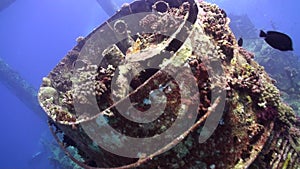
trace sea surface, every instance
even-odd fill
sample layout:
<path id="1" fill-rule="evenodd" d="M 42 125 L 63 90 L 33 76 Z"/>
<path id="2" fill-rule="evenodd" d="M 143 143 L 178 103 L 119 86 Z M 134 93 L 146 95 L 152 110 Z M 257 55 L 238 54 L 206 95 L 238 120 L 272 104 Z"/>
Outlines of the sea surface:
<path id="1" fill-rule="evenodd" d="M 6 8 L 0 11 L 0 58 L 8 64 L 13 70 L 17 72 L 30 84 L 35 88 L 38 89 L 41 83 L 42 78 L 47 75 L 76 43 L 76 38 L 80 36 L 86 36 L 96 27 L 103 22 L 109 17 L 95 0 L 16 0 Z M 42 169 L 51 169 L 56 167 L 50 159 L 52 154 L 49 151 L 49 146 L 55 143 L 51 135 L 44 117 L 28 108 L 20 99 L 21 96 L 17 96 L 0 81 L 0 103 L 1 107 L 0 114 L 0 127 L 1 131 L 0 142 L 0 169 L 31 169 L 35 168 Z M 241 15 L 247 15 L 258 30 L 274 30 L 286 33 L 292 38 L 294 46 L 294 53 L 297 57 L 300 56 L 300 13 L 299 11 L 300 1 L 296 0 L 211 0 L 210 2 L 215 3 L 225 10 L 228 14 Z M 131 1 L 119 0 L 114 0 L 115 4 L 120 7 L 123 3 Z"/>

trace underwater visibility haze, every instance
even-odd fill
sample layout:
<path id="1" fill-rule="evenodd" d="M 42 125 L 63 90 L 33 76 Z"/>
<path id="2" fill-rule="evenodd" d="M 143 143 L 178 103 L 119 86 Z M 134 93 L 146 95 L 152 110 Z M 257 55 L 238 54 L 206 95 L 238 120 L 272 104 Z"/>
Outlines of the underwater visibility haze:
<path id="1" fill-rule="evenodd" d="M 125 0 L 25 0 L 1 0 L 0 5 L 0 91 L 1 119 L 0 168 L 33 169 L 108 167 L 117 167 L 122 166 L 148 168 L 158 167 L 165 168 L 223 168 L 263 167 L 300 168 L 300 31 L 298 1 L 268 0 L 196 0 L 198 5 L 165 0 L 160 1 L 150 0 L 147 4 Z M 102 149 L 91 135 L 81 132 L 88 129 L 80 125 L 88 120 L 95 121 L 91 126 L 103 127 L 101 123 L 108 123 L 121 133 L 131 137 L 146 138 L 168 130 L 177 119 L 185 121 L 176 131 L 187 130 L 179 134 L 169 134 L 175 137 L 156 152 L 152 152 L 151 148 L 144 146 L 146 153 L 140 152 L 129 155 L 123 152 L 112 153 L 111 145 Z M 97 118 L 98 114 L 73 114 L 78 105 L 92 104 L 88 94 L 94 96 L 104 118 Z M 133 105 L 121 115 L 117 115 L 113 102 L 126 94 Z M 218 64 L 217 68 L 222 70 L 223 75 L 214 75 L 217 85 L 205 86 L 209 81 L 210 71 L 199 60 L 208 60 L 211 65 Z M 100 136 L 105 142 L 112 142 L 115 147 L 130 149 L 125 143 L 130 138 L 112 134 L 114 141 L 108 135 Z M 189 73 L 197 78 L 178 80 L 177 74 L 171 78 L 157 70 L 161 66 L 166 66 L 168 71 L 180 70 L 185 76 Z M 150 125 L 140 120 L 143 112 L 158 112 L 159 120 Z M 86 55 L 93 55 L 95 51 L 105 56 L 99 67 L 93 67 L 93 60 L 86 62 Z M 225 90 L 221 95 L 227 98 L 223 103 L 225 108 L 223 114 L 217 115 L 213 111 L 220 111 L 220 97 L 211 96 L 215 89 Z M 265 141 L 272 136 L 284 151 L 280 152 L 280 158 L 273 157 L 270 149 L 277 150 L 274 140 Z M 175 111 L 192 111 L 195 104 L 199 114 L 195 116 L 191 114 L 182 117 Z M 126 77 L 124 72 L 137 68 L 138 75 L 130 81 Z M 219 131 L 228 131 L 233 138 L 221 147 L 220 139 L 230 139 Z M 193 71 L 188 71 L 179 66 L 177 60 L 183 60 L 190 65 Z M 135 11 L 143 11 L 145 15 L 138 16 L 118 19 Z M 194 82 L 198 84 L 200 95 L 192 96 L 195 86 L 186 87 Z M 205 134 L 201 134 L 205 120 L 217 126 L 208 126 Z M 95 47 L 91 40 L 108 45 L 105 49 Z M 83 84 L 90 76 L 97 80 L 94 84 Z M 225 158 L 226 146 L 236 148 Z M 118 92 L 115 98 L 111 98 L 109 86 Z M 201 144 L 194 140 L 209 136 L 208 141 Z M 150 55 L 167 57 L 152 62 Z M 168 67 L 167 60 L 176 62 L 175 67 Z M 144 11 L 150 8 L 157 12 L 151 15 Z M 63 151 L 67 151 L 76 158 L 71 160 Z M 85 96 L 76 98 L 71 92 L 77 92 Z M 93 37 L 104 37 L 109 40 L 103 42 Z M 146 65 L 152 67 L 144 71 L 138 68 Z M 189 108 L 174 106 L 174 104 L 187 104 Z M 190 38 L 191 47 L 185 44 L 186 37 Z M 110 18 L 113 24 L 109 25 L 102 24 Z M 167 113 L 160 113 L 155 108 L 163 108 Z M 128 122 L 128 118 L 138 117 L 135 122 Z M 139 66 L 131 62 L 145 60 Z M 138 109 L 130 116 L 125 116 L 133 109 Z M 131 90 L 124 87 L 126 82 L 130 83 Z M 199 145 L 204 147 L 203 151 L 194 149 Z M 226 24 L 226 16 L 230 19 L 229 29 Z M 192 128 L 184 117 L 193 121 Z M 120 37 L 127 39 L 119 42 L 114 42 Z M 86 111 L 86 107 L 79 106 L 78 110 Z M 116 68 L 123 63 L 129 67 Z M 185 88 L 181 94 L 176 89 Z M 215 141 L 215 148 L 208 142 Z M 181 59 L 172 59 L 173 54 Z M 71 89 L 72 84 L 80 89 Z M 132 36 L 127 36 L 134 32 L 139 34 Z M 99 153 L 104 156 L 98 161 Z M 158 81 L 152 82 L 152 75 Z M 164 94 L 171 98 L 159 97 Z M 122 8 L 116 16 L 115 11 Z M 217 130 L 214 134 L 208 130 Z M 130 58 L 127 63 L 123 58 Z M 88 91 L 95 86 L 95 91 Z M 269 144 L 268 148 L 260 145 Z M 70 73 L 78 72 L 71 77 Z M 109 84 L 113 81 L 117 86 Z M 158 107 L 150 106 L 158 103 Z M 60 140 L 65 147 L 59 145 Z M 198 98 L 201 104 L 196 104 Z"/>

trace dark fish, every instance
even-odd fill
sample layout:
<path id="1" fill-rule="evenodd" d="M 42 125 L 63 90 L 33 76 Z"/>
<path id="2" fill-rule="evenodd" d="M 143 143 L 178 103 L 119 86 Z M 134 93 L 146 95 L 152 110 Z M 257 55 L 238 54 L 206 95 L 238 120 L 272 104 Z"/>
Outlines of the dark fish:
<path id="1" fill-rule="evenodd" d="M 243 46 L 243 39 L 240 37 L 238 40 L 238 46 L 241 46 L 239 47 Z"/>
<path id="2" fill-rule="evenodd" d="M 288 35 L 275 31 L 268 31 L 266 34 L 265 32 L 261 30 L 259 35 L 260 37 L 264 37 L 266 42 L 272 47 L 279 50 L 283 51 L 287 51 L 291 50 L 292 52 L 293 48 L 292 45 L 292 41 L 290 37 Z"/>

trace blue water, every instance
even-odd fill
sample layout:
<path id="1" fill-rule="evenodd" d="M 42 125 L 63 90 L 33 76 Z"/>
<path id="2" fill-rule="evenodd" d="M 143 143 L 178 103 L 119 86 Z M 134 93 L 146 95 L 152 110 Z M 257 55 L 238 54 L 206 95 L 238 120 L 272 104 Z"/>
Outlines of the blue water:
<path id="1" fill-rule="evenodd" d="M 275 26 L 277 31 L 283 32 L 291 36 L 294 44 L 294 53 L 300 56 L 300 34 L 299 30 L 300 26 L 299 20 L 300 18 L 299 9 L 300 1 L 294 0 L 244 0 L 210 0 L 206 2 L 212 2 L 218 4 L 218 6 L 226 10 L 229 15 L 230 13 L 237 14 L 247 14 L 257 29 L 269 30 L 273 30 L 272 25 Z"/>
<path id="2" fill-rule="evenodd" d="M 108 18 L 108 15 L 101 9 L 96 0 L 18 0 L 6 9 L 0 12 L 0 57 L 6 61 L 12 68 L 20 73 L 22 77 L 38 89 L 40 85 L 42 77 L 46 76 L 65 55 L 76 43 L 75 39 L 79 36 L 85 36 L 94 28 Z M 1 111 L 0 126 L 1 130 L 0 149 L 0 168 L 53 168 L 48 160 L 49 154 L 43 144 L 43 140 L 53 141 L 48 129 L 45 121 L 29 109 L 21 102 L 4 86 L 0 82 L 0 99 Z M 242 14 L 247 14 L 258 29 L 271 30 L 274 23 L 278 31 L 286 32 L 292 37 L 294 44 L 295 54 L 300 55 L 300 26 L 299 22 L 300 16 L 298 9 L 300 2 L 295 0 L 212 0 L 227 11 L 227 13 Z M 124 1 L 115 0 L 118 5 L 121 5 Z"/>

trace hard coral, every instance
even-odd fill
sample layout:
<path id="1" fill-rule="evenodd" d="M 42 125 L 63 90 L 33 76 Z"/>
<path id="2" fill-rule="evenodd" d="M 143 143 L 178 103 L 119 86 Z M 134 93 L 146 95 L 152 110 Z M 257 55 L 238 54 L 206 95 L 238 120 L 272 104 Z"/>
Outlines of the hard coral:
<path id="1" fill-rule="evenodd" d="M 277 111 L 276 107 L 268 106 L 267 107 L 261 110 L 258 110 L 256 113 L 258 120 L 261 121 L 265 122 L 268 121 L 273 121 L 276 117 L 277 119 L 278 113 L 278 109 Z"/>
<path id="2" fill-rule="evenodd" d="M 239 53 L 245 56 L 245 60 L 246 59 L 249 64 L 250 62 L 254 57 L 254 54 L 241 47 L 239 49 Z"/>
<path id="3" fill-rule="evenodd" d="M 136 1 L 123 7 L 119 12 L 85 38 L 84 42 L 84 48 L 79 44 L 62 61 L 49 75 L 40 91 L 40 103 L 52 120 L 51 126 L 56 126 L 57 130 L 63 131 L 76 145 L 84 162 L 75 162 L 85 168 L 91 168 L 90 164 L 95 167 L 148 168 L 171 168 L 175 169 L 184 168 L 253 168 L 258 165 L 260 169 L 293 165 L 299 157 L 289 144 L 289 134 L 294 137 L 297 130 L 288 130 L 295 126 L 296 119 L 293 111 L 280 100 L 278 91 L 267 74 L 262 67 L 252 60 L 252 54 L 237 46 L 236 40 L 228 26 L 229 22 L 226 13 L 215 5 L 191 0 L 182 1 L 160 0 L 149 0 L 145 1 Z M 182 124 L 175 125 L 178 129 L 174 138 L 174 133 L 166 134 L 167 141 L 165 146 L 160 147 L 156 152 L 144 153 L 137 152 L 137 157 L 129 158 L 117 155 L 112 151 L 105 150 L 91 139 L 88 130 L 100 139 L 111 144 L 111 148 L 128 150 L 129 146 L 125 146 L 128 136 L 138 139 L 148 137 L 157 137 L 171 127 L 175 120 L 183 120 Z M 131 103 L 125 110 L 127 114 L 132 114 L 132 109 L 144 110 L 134 114 L 135 120 L 149 114 L 162 113 L 158 118 L 148 123 L 139 123 L 125 118 L 116 107 L 122 104 L 123 99 L 129 98 Z M 209 128 L 203 123 L 213 114 L 222 115 L 220 121 L 216 119 L 216 129 L 209 135 Z M 161 110 L 154 110 L 148 114 L 143 114 L 154 101 L 159 103 L 159 108 L 162 103 L 166 102 L 166 107 Z M 126 21 L 127 15 L 144 13 L 146 15 Z M 223 105 L 219 98 L 213 99 L 214 94 L 220 96 L 223 89 L 227 91 L 227 99 L 224 91 Z M 112 132 L 106 133 L 101 129 L 105 126 L 111 126 L 118 134 Z M 203 143 L 199 143 L 199 138 L 202 134 L 210 137 Z M 141 150 L 152 149 L 152 144 L 143 143 Z M 195 104 L 196 119 L 191 116 L 192 108 Z M 104 41 L 111 44 L 103 47 L 97 43 Z M 111 39 L 118 39 L 121 35 L 126 40 L 115 42 Z M 192 126 L 184 126 L 186 122 L 192 118 Z M 134 68 L 146 66 L 153 68 L 140 70 Z M 293 138 L 294 146 L 297 151 L 298 141 Z M 68 152 L 63 143 L 57 139 L 63 149 Z M 153 90 L 160 90 L 166 99 Z M 115 102 L 111 97 L 112 93 L 118 98 Z M 113 25 L 108 22 L 120 20 Z M 113 28 L 121 28 L 116 33 Z M 48 93 L 45 89 L 52 89 Z M 142 62 L 133 62 L 138 59 Z M 87 114 L 88 109 L 93 111 Z M 193 81 L 196 85 L 191 87 Z M 99 61 L 101 54 L 103 59 Z M 83 113 L 80 117 L 77 113 Z M 187 109 L 187 113 L 182 110 Z M 184 80 L 175 80 L 179 78 Z"/>

